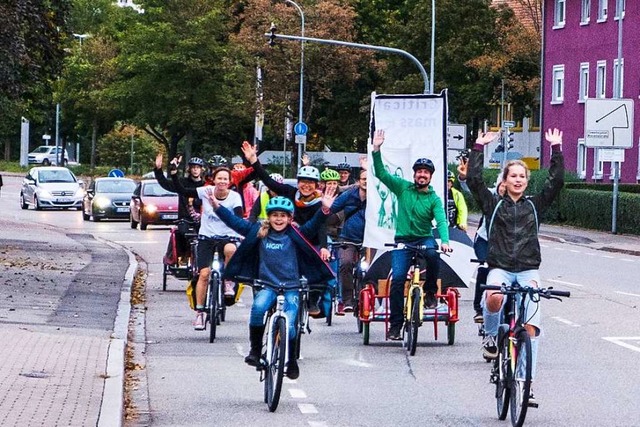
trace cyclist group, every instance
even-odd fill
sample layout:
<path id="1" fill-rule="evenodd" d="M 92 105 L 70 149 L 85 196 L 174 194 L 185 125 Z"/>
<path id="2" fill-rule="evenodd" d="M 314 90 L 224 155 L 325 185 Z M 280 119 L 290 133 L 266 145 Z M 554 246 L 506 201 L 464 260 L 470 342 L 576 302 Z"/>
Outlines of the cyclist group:
<path id="1" fill-rule="evenodd" d="M 322 172 L 307 164 L 298 170 L 296 187 L 284 184 L 282 175 L 267 173 L 258 160 L 256 147 L 245 141 L 241 148 L 249 167 L 230 170 L 219 155 L 209 161 L 211 172 L 203 178 L 204 161 L 199 158 L 190 158 L 187 178 L 179 178 L 177 173 L 178 157 L 169 164 L 171 179 L 162 174 L 162 155 L 156 158 L 155 176 L 162 186 L 179 194 L 180 216 L 200 220 L 197 261 L 200 272 L 196 289 L 196 329 L 203 329 L 204 298 L 214 245 L 222 245 L 225 258 L 225 296 L 232 305 L 236 291 L 232 280 L 239 275 L 296 286 L 301 275 L 306 276 L 310 283 L 329 283 L 335 276 L 329 265 L 331 254 L 328 236 L 361 245 L 364 237 L 367 181 L 366 162 L 362 162 L 357 182 L 350 179 L 350 165 L 342 164 L 335 170 L 327 169 Z M 482 176 L 484 146 L 498 137 L 495 133 L 480 133 L 470 154 L 468 165 L 463 161 L 458 170 L 462 189 L 468 188 L 482 209 L 483 221 L 474 242 L 477 257 L 488 265 L 487 285 L 519 283 L 535 287 L 540 285 L 539 267 L 541 259 L 538 237 L 539 217 L 558 194 L 563 185 L 562 132 L 555 129 L 546 131 L 545 137 L 551 146 L 552 157 L 548 180 L 538 195 L 525 196 L 530 171 L 522 160 L 508 161 L 500 175 L 499 190 L 490 190 L 485 186 Z M 449 252 L 449 226 L 466 230 L 466 207 L 458 201 L 463 198 L 449 188 L 454 205 L 445 206 L 430 184 L 436 167 L 428 158 L 417 159 L 413 165 L 413 182 L 392 175 L 385 169 L 380 151 L 385 139 L 384 130 L 376 130 L 372 142 L 373 174 L 397 196 L 397 219 L 394 242 L 423 246 L 428 269 L 424 286 L 426 308 L 436 306 L 436 284 L 439 272 L 439 251 Z M 412 256 L 408 249 L 392 251 L 389 340 L 400 340 L 403 317 L 403 291 Z M 484 357 L 495 358 L 497 353 L 495 340 L 504 299 L 498 291 L 476 292 L 476 318 L 484 319 L 486 336 L 483 346 Z M 275 293 L 265 288 L 255 296 L 250 319 L 250 352 L 244 361 L 253 367 L 259 364 L 265 313 L 275 301 Z M 353 311 L 353 278 L 351 274 L 356 257 L 354 246 L 346 246 L 338 249 L 338 277 L 342 290 L 336 314 Z M 540 330 L 540 306 L 536 303 L 527 303 L 526 328 L 532 339 L 532 364 L 534 374 Z M 250 204 L 237 193 L 252 179 L 260 179 L 266 187 Z M 326 294 L 310 294 L 309 316 L 320 317 L 327 315 Z M 286 297 L 292 320 L 298 309 L 297 293 L 291 292 Z M 299 373 L 296 358 L 290 356 L 286 375 L 295 379 Z M 239 247 L 229 241 L 229 237 L 245 237 Z M 439 247 L 432 232 L 434 221 L 441 241 Z M 453 182 L 456 178 L 449 173 L 446 181 Z"/>

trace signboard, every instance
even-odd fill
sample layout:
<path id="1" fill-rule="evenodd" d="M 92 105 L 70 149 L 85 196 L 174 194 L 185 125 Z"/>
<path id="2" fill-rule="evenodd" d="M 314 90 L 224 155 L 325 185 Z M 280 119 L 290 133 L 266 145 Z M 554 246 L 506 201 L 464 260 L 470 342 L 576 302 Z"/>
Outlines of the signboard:
<path id="1" fill-rule="evenodd" d="M 515 127 L 515 122 L 513 121 L 503 121 L 502 123 L 502 127 L 506 128 L 510 128 Z"/>
<path id="2" fill-rule="evenodd" d="M 306 135 L 301 134 L 297 134 L 295 137 L 295 143 L 298 144 L 306 144 L 307 140 L 307 139 Z"/>
<path id="3" fill-rule="evenodd" d="M 463 124 L 448 124 L 447 145 L 448 149 L 459 150 L 463 150 L 466 148 L 466 144 L 467 126 Z"/>
<path id="4" fill-rule="evenodd" d="M 625 149 L 599 149 L 599 161 L 604 162 L 624 162 L 625 156 Z"/>
<path id="5" fill-rule="evenodd" d="M 585 103 L 585 118 L 584 122 L 585 126 L 584 135 L 585 146 L 591 148 L 631 148 L 633 145 L 633 135 L 634 109 L 633 100 L 629 99 L 587 99 Z"/>
<path id="6" fill-rule="evenodd" d="M 124 172 L 121 170 L 117 169 L 113 169 L 109 171 L 108 176 L 108 177 L 112 177 L 121 178 L 125 176 Z"/>
<path id="7" fill-rule="evenodd" d="M 302 122 L 297 122 L 294 127 L 294 131 L 296 135 L 306 135 L 308 131 L 308 127 L 306 123 Z"/>

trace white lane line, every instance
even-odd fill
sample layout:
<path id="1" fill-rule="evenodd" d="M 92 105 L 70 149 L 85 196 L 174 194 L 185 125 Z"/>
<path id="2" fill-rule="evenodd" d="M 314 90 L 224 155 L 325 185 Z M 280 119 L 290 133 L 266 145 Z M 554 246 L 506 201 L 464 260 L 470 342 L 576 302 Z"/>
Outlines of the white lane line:
<path id="1" fill-rule="evenodd" d="M 288 389 L 289 392 L 291 397 L 297 399 L 303 399 L 307 398 L 307 396 L 304 390 L 300 389 L 297 389 L 292 388 Z"/>
<path id="2" fill-rule="evenodd" d="M 612 256 L 606 255 L 602 255 L 603 258 L 614 259 L 614 257 Z"/>
<path id="3" fill-rule="evenodd" d="M 640 353 L 640 337 L 601 337 L 605 340 L 623 347 Z M 629 344 L 623 341 L 638 341 L 638 345 Z"/>
<path id="4" fill-rule="evenodd" d="M 157 244 L 161 242 L 157 241 L 114 241 L 115 243 L 126 244 Z"/>
<path id="5" fill-rule="evenodd" d="M 553 247 L 553 249 L 557 250 L 562 251 L 565 249 L 561 247 Z"/>
<path id="6" fill-rule="evenodd" d="M 235 346 L 237 353 L 241 356 L 245 356 L 244 350 L 242 345 L 238 344 L 235 344 Z"/>
<path id="7" fill-rule="evenodd" d="M 323 421 L 309 421 L 308 424 L 311 427 L 328 427 L 328 426 L 327 422 Z"/>
<path id="8" fill-rule="evenodd" d="M 352 359 L 343 359 L 341 362 L 346 364 L 350 366 L 360 367 L 369 368 L 373 367 L 373 364 L 358 360 Z"/>
<path id="9" fill-rule="evenodd" d="M 569 326 L 576 327 L 580 327 L 581 325 L 575 323 L 569 320 L 559 317 L 551 317 L 555 320 L 565 324 Z"/>
<path id="10" fill-rule="evenodd" d="M 316 414 L 319 412 L 318 411 L 313 404 L 304 403 L 300 403 L 299 402 L 298 407 L 302 414 Z"/>
<path id="11" fill-rule="evenodd" d="M 575 253 L 581 253 L 581 251 L 577 250 L 570 250 L 570 252 Z"/>
<path id="12" fill-rule="evenodd" d="M 293 380 L 286 377 L 284 378 L 283 379 L 283 383 L 288 384 L 297 384 L 297 380 Z"/>
<path id="13" fill-rule="evenodd" d="M 616 291 L 617 294 L 625 295 L 630 296 L 640 297 L 640 294 L 629 293 L 620 291 Z"/>
<path id="14" fill-rule="evenodd" d="M 554 279 L 546 279 L 546 281 L 551 282 L 558 283 L 570 286 L 579 287 L 584 287 L 584 285 L 574 283 L 560 280 Z"/>
<path id="15" fill-rule="evenodd" d="M 621 261 L 630 262 L 634 262 L 634 260 L 630 259 L 620 259 Z"/>

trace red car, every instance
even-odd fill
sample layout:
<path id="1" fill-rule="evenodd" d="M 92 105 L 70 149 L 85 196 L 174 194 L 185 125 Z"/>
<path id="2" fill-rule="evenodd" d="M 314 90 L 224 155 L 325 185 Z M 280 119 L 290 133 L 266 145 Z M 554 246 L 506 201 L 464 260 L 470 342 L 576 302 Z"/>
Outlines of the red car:
<path id="1" fill-rule="evenodd" d="M 143 180 L 138 184 L 131 197 L 130 212 L 130 224 L 132 229 L 136 229 L 139 223 L 141 230 L 146 230 L 148 225 L 173 224 L 178 218 L 178 197 L 176 193 L 170 192 L 162 188 L 156 180 Z"/>

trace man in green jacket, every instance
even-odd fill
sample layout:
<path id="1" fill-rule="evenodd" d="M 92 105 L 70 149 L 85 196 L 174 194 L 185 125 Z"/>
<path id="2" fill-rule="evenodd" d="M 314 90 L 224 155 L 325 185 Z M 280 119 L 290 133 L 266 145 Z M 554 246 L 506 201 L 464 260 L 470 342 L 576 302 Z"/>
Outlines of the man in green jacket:
<path id="1" fill-rule="evenodd" d="M 396 195 L 398 208 L 396 230 L 394 239 L 396 243 L 406 243 L 414 245 L 422 245 L 426 247 L 423 255 L 427 263 L 427 269 L 424 287 L 425 295 L 425 307 L 434 309 L 437 304 L 435 294 L 437 290 L 437 280 L 439 272 L 439 259 L 438 246 L 432 231 L 432 223 L 435 218 L 441 241 L 441 251 L 450 252 L 449 242 L 448 223 L 442 201 L 430 184 L 435 167 L 431 160 L 424 158 L 417 159 L 413 166 L 414 176 L 412 182 L 393 176 L 386 171 L 382 162 L 380 148 L 384 141 L 384 130 L 376 130 L 373 140 L 373 151 L 374 175 Z M 388 338 L 392 340 L 402 340 L 402 335 L 404 286 L 411 263 L 412 251 L 405 249 L 397 249 L 392 252 L 392 279 L 390 295 L 390 325 Z"/>

